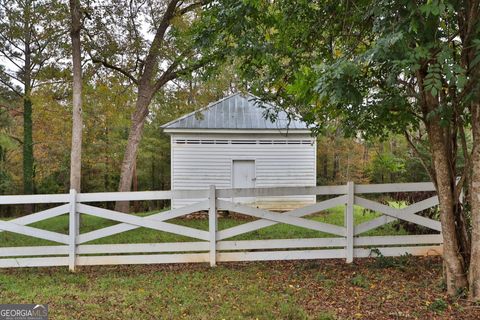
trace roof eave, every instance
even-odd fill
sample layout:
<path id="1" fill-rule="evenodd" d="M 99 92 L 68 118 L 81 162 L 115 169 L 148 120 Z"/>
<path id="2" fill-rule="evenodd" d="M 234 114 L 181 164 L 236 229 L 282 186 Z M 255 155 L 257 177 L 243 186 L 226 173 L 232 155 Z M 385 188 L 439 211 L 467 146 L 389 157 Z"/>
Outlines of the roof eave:
<path id="1" fill-rule="evenodd" d="M 218 133 L 228 133 L 243 134 L 247 133 L 258 134 L 266 134 L 270 133 L 279 134 L 311 134 L 311 130 L 307 129 L 292 129 L 294 128 L 288 129 L 221 129 L 199 128 L 164 128 L 164 132 L 169 134 L 184 133 L 209 133 L 213 134 Z"/>

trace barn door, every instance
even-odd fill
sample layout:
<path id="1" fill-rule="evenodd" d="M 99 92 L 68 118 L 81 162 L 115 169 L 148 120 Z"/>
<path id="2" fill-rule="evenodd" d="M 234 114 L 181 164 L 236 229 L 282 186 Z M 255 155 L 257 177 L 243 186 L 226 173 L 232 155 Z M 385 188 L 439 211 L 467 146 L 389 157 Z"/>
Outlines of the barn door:
<path id="1" fill-rule="evenodd" d="M 233 160 L 232 185 L 233 188 L 255 188 L 255 160 Z M 235 202 L 250 203 L 255 201 L 254 197 L 250 198 L 242 198 L 234 199 Z"/>

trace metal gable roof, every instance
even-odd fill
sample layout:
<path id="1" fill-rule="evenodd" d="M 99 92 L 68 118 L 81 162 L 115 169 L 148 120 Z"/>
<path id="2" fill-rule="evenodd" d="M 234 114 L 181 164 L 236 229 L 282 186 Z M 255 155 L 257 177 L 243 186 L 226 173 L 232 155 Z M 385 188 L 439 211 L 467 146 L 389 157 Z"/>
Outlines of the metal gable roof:
<path id="1" fill-rule="evenodd" d="M 304 122 L 297 120 L 292 120 L 289 122 L 286 112 L 282 111 L 278 115 L 276 121 L 272 122 L 270 119 L 266 119 L 264 114 L 267 109 L 272 108 L 271 104 L 260 106 L 257 101 L 256 97 L 250 94 L 246 94 L 236 93 L 213 103 L 204 108 L 181 117 L 162 126 L 165 129 L 228 129 L 257 130 L 307 130 L 308 128 Z"/>

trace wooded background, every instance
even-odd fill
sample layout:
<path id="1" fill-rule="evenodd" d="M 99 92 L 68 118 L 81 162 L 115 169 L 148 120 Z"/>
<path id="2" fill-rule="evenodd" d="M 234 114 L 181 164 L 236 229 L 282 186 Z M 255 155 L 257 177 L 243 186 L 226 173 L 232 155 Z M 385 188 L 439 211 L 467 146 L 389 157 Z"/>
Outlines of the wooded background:
<path id="1" fill-rule="evenodd" d="M 207 0 L 186 1 L 120 0 L 88 1 L 80 4 L 78 0 L 0 0 L 0 194 L 63 193 L 82 180 L 80 192 L 169 189 L 169 138 L 161 132 L 160 125 L 236 91 L 249 91 L 313 126 L 312 134 L 318 138 L 318 184 L 336 184 L 348 181 L 377 183 L 432 180 L 439 196 L 447 291 L 451 296 L 468 288 L 472 299 L 480 301 L 480 114 L 480 2 L 476 0 L 381 1 Z M 72 138 L 72 128 L 76 138 L 83 132 L 81 170 L 70 166 L 70 153 Z M 128 204 L 117 202 L 116 211 L 128 211 Z M 72 55 L 77 67 L 72 79 Z M 267 116 L 275 118 L 275 110 Z M 73 109 L 72 96 L 77 98 Z"/>

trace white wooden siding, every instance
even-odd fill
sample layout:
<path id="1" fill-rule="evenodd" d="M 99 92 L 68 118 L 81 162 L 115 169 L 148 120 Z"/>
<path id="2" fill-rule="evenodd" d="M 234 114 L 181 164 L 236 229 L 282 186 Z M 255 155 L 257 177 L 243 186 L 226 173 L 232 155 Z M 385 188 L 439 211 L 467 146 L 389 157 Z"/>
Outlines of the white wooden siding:
<path id="1" fill-rule="evenodd" d="M 201 189 L 207 189 L 210 185 L 214 185 L 218 188 L 232 188 L 232 166 L 233 160 L 255 160 L 256 179 L 255 187 L 316 186 L 316 141 L 307 134 L 290 134 L 286 136 L 281 134 L 224 134 L 220 135 L 210 134 L 172 134 L 172 190 Z M 288 210 L 315 202 L 315 196 L 297 196 L 258 198 L 255 203 L 258 207 L 281 210 Z M 188 205 L 203 199 L 173 199 L 172 203 L 173 209 Z M 223 141 L 217 145 L 210 141 Z"/>

